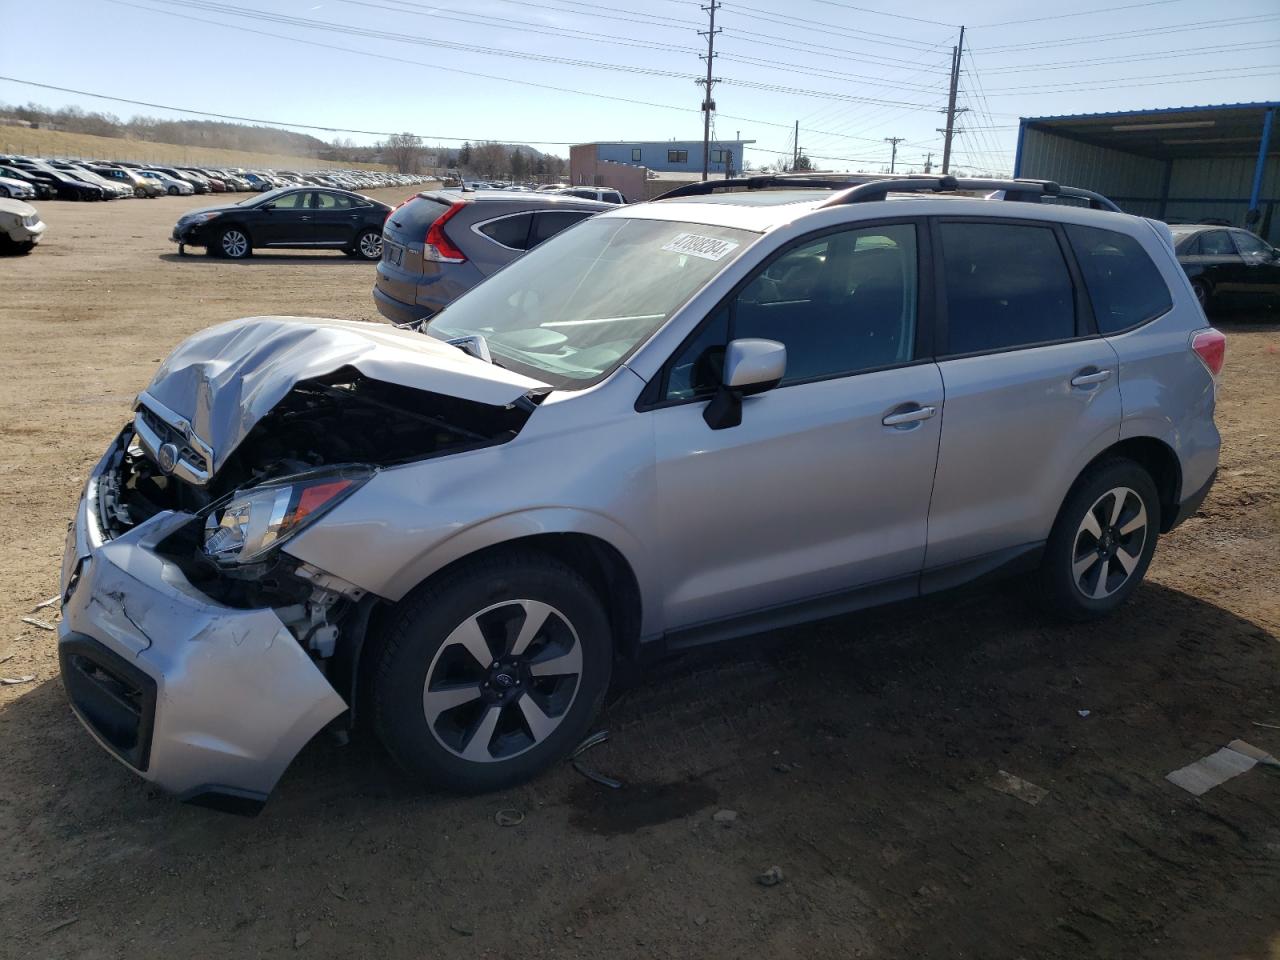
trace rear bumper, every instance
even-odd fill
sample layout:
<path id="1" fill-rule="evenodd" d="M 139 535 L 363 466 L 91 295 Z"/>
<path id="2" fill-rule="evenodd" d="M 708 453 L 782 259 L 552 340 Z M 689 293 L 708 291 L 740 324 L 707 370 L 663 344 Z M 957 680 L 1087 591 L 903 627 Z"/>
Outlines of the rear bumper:
<path id="1" fill-rule="evenodd" d="M 59 657 L 64 687 L 76 715 L 98 743 L 135 773 L 186 800 L 249 811 L 262 803 L 298 751 L 325 725 L 347 707 L 272 609 L 235 609 L 218 604 L 192 586 L 178 567 L 157 552 L 157 545 L 192 518 L 187 514 L 161 512 L 117 539 L 104 542 L 96 516 L 96 484 L 123 435 L 94 470 L 69 531 L 62 575 L 63 618 L 59 628 Z"/>
<path id="2" fill-rule="evenodd" d="M 375 285 L 372 291 L 376 306 L 379 312 L 394 324 L 399 325 L 410 324 L 431 317 L 436 311 L 421 305 L 412 305 L 404 303 L 392 297 Z"/>

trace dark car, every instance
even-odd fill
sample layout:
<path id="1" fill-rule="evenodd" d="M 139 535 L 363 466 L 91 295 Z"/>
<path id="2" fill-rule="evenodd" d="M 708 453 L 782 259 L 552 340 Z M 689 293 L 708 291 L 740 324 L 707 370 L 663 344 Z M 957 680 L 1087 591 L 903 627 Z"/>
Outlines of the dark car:
<path id="1" fill-rule="evenodd" d="M 1211 305 L 1247 307 L 1265 302 L 1273 304 L 1280 303 L 1280 251 L 1245 229 L 1201 224 L 1171 225 L 1177 257 L 1188 277 L 1202 307 L 1207 310 Z"/>
<path id="2" fill-rule="evenodd" d="M 62 200 L 95 201 L 106 198 L 106 191 L 101 187 L 78 179 L 63 171 L 59 170 L 30 167 L 23 167 L 24 171 L 33 178 L 46 183 L 55 190 L 56 198 Z"/>
<path id="3" fill-rule="evenodd" d="M 343 190 L 299 187 L 268 191 L 234 204 L 202 208 L 185 213 L 174 227 L 171 239 L 179 244 L 179 254 L 188 245 L 205 247 L 209 255 L 238 259 L 250 256 L 255 249 L 270 248 L 340 249 L 349 256 L 375 261 L 381 256 L 383 223 L 391 210 L 389 206 L 365 196 Z"/>
<path id="4" fill-rule="evenodd" d="M 30 171 L 16 166 L 0 165 L 0 177 L 18 180 L 29 184 L 36 192 L 36 197 L 41 200 L 54 199 L 57 194 L 56 187 L 52 184 L 31 176 Z"/>
<path id="5" fill-rule="evenodd" d="M 567 196 L 509 192 L 465 192 L 441 190 L 420 192 L 392 211 L 383 231 L 383 255 L 378 267 L 373 296 L 379 312 L 398 325 L 411 325 L 435 314 L 453 300 L 525 252 L 564 229 L 616 205 Z"/>

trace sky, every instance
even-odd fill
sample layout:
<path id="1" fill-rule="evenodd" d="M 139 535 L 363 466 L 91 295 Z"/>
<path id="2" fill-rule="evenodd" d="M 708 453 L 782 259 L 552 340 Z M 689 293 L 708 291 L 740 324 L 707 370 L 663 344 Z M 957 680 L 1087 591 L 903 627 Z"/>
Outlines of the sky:
<path id="1" fill-rule="evenodd" d="M 58 0 L 55 30 L 42 30 L 29 42 L 4 44 L 0 101 L 176 118 L 193 115 L 19 84 L 13 79 L 180 108 L 369 133 L 305 131 L 370 144 L 390 132 L 409 131 L 446 146 L 480 140 L 527 143 L 567 157 L 569 143 L 614 140 L 701 140 L 704 61 L 709 0 L 448 0 L 444 5 L 410 0 Z M 1069 0 L 1056 4 L 865 0 L 727 0 L 716 10 L 714 139 L 754 139 L 745 157 L 758 168 L 792 152 L 796 121 L 801 149 L 825 170 L 879 170 L 887 166 L 896 137 L 898 170 L 920 170 L 928 154 L 940 159 L 951 52 L 963 24 L 966 29 L 958 105 L 969 109 L 961 115 L 952 164 L 959 172 L 1011 173 L 1019 117 L 1280 99 L 1280 9 L 1275 0 L 1239 0 L 1225 7 L 1184 0 Z M 0 22 L 13 26 L 30 17 L 29 0 L 0 0 Z"/>

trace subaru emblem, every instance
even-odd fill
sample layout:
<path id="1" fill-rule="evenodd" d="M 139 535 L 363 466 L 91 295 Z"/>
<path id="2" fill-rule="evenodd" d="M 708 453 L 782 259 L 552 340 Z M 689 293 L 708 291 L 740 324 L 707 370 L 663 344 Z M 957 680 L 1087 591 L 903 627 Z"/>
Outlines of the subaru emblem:
<path id="1" fill-rule="evenodd" d="M 159 447 L 157 454 L 157 463 L 163 473 L 170 474 L 176 465 L 178 458 L 178 450 L 175 444 L 171 443 L 165 443 Z"/>

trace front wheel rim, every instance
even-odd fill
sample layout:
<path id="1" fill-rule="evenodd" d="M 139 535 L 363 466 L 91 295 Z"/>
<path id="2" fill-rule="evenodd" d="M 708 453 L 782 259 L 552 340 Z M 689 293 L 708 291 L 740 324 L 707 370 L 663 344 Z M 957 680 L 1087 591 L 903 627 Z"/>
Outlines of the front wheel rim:
<path id="1" fill-rule="evenodd" d="M 240 231 L 230 230 L 223 234 L 221 242 L 222 249 L 229 257 L 236 258 L 243 257 L 247 251 L 248 245 L 247 239 Z"/>
<path id="2" fill-rule="evenodd" d="M 382 243 L 382 239 L 380 234 L 370 232 L 362 235 L 359 244 L 359 249 L 362 255 L 368 259 L 377 259 L 381 257 Z"/>
<path id="3" fill-rule="evenodd" d="M 428 666 L 423 693 L 423 715 L 434 739 L 455 757 L 469 762 L 490 763 L 513 759 L 545 741 L 565 720 L 580 690 L 583 665 L 582 645 L 572 623 L 561 611 L 539 600 L 515 599 L 493 604 L 467 618 L 450 633 Z"/>
<path id="4" fill-rule="evenodd" d="M 1146 546 L 1149 522 L 1144 500 L 1129 487 L 1116 487 L 1100 496 L 1085 514 L 1077 530 L 1072 553 L 1072 576 L 1076 589 L 1088 599 L 1101 600 L 1113 595 L 1129 582 L 1138 566 Z"/>

